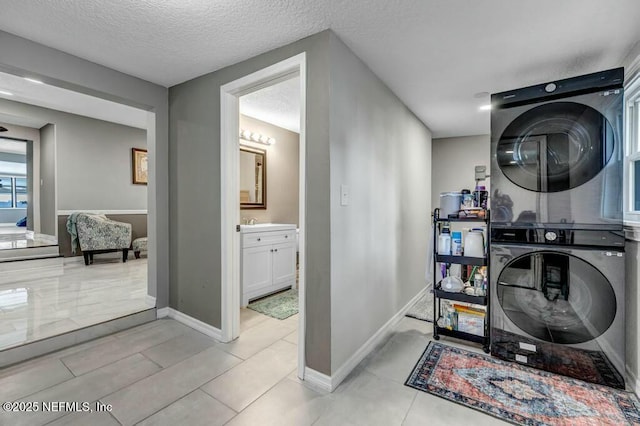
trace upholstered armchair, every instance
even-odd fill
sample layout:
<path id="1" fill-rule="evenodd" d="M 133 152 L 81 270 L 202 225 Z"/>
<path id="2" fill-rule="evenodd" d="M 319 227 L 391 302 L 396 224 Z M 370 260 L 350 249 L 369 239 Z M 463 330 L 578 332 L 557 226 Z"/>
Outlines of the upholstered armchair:
<path id="1" fill-rule="evenodd" d="M 103 215 L 86 214 L 80 213 L 75 217 L 78 241 L 84 256 L 85 266 L 93 262 L 93 254 L 117 251 L 123 250 L 123 262 L 126 262 L 129 248 L 131 243 L 132 228 L 131 224 L 116 221 L 109 219 Z"/>

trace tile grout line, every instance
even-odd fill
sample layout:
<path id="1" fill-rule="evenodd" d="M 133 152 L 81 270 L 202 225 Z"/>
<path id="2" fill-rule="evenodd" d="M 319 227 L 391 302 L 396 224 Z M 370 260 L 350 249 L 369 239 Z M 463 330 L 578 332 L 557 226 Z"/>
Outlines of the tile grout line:
<path id="1" fill-rule="evenodd" d="M 147 376 L 141 378 L 127 385 L 99 398 L 101 400 L 105 399 L 122 390 L 132 386 L 142 381 L 152 377 L 162 372 L 167 370 L 167 369 L 176 365 L 196 355 L 193 355 L 189 357 L 166 368 L 162 368 L 162 367 L 157 371 Z M 163 407 L 159 410 L 158 411 L 167 407 L 170 405 L 186 396 L 187 394 L 186 394 L 173 401 L 169 404 Z M 217 376 L 211 379 L 212 380 L 231 370 L 233 367 L 231 368 L 226 370 L 221 373 Z M 133 356 L 137 354 L 139 354 L 148 359 L 145 355 L 140 352 L 138 352 L 130 356 Z M 188 394 L 193 392 L 196 390 L 200 389 L 200 387 L 197 387 L 197 388 L 190 392 Z M 212 346 L 211 348 L 204 349 L 207 350 L 213 348 Z M 136 424 L 142 421 L 141 419 L 140 421 L 136 422 Z M 151 361 L 152 362 L 157 365 L 155 362 Z M 230 354 L 228 355 L 235 356 L 231 354 Z M 235 357 L 239 359 L 241 358 Z M 208 393 L 206 394 L 210 396 Z"/>
<path id="2" fill-rule="evenodd" d="M 402 420 L 401 425 L 404 425 L 409 413 L 413 407 L 413 405 L 414 405 L 418 395 L 418 394 L 417 390 L 414 394 L 412 401 L 409 407 Z"/>
<path id="3" fill-rule="evenodd" d="M 160 371 L 162 371 L 166 368 L 156 362 L 141 351 L 141 352 L 136 353 L 142 355 L 143 357 L 152 363 L 160 368 Z"/>
<path id="4" fill-rule="evenodd" d="M 289 374 L 291 374 L 289 371 L 283 378 L 279 380 L 254 400 L 241 410 L 236 413 L 240 414 L 242 413 L 257 402 L 258 401 L 267 393 L 285 380 Z M 226 406 L 228 406 L 211 395 L 203 389 L 200 389 L 205 393 Z M 233 408 L 229 407 L 230 408 L 234 411 Z"/>

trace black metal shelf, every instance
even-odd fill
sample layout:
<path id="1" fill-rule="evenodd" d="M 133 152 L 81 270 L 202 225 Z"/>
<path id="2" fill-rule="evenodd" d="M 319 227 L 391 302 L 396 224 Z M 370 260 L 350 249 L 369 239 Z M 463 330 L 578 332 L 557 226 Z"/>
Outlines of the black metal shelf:
<path id="1" fill-rule="evenodd" d="M 440 209 L 436 208 L 433 213 L 434 222 L 474 222 L 478 223 L 480 222 L 489 223 L 489 210 L 485 210 L 485 217 L 471 216 L 473 217 L 440 217 L 439 212 L 440 214 Z"/>
<path id="2" fill-rule="evenodd" d="M 489 321 L 491 308 L 489 302 L 489 288 L 487 288 L 487 295 L 483 296 L 474 296 L 463 293 L 455 293 L 447 292 L 441 289 L 441 281 L 434 286 L 434 311 L 436 319 L 441 316 L 440 305 L 440 300 L 446 300 L 462 302 L 485 307 L 485 314 L 484 337 L 456 330 L 450 330 L 446 328 L 439 327 L 436 320 L 434 322 L 433 338 L 439 341 L 440 335 L 452 337 L 482 344 L 484 351 L 488 353 L 490 348 L 490 334 Z M 432 216 L 433 222 L 433 247 L 437 247 L 437 241 L 438 235 L 442 228 L 444 223 L 449 222 L 485 223 L 487 226 L 488 237 L 490 230 L 489 231 L 490 219 L 490 210 L 485 210 L 485 217 L 439 218 L 440 209 L 435 209 Z M 485 266 L 489 265 L 488 256 L 481 258 L 462 256 L 440 255 L 434 252 L 434 259 L 433 278 L 435 283 L 437 275 L 438 263 L 467 265 L 476 266 Z M 487 242 L 487 253 L 490 253 L 490 239 Z M 490 270 L 487 270 L 487 279 L 490 283 Z"/>
<path id="3" fill-rule="evenodd" d="M 467 217 L 463 218 L 457 217 L 459 218 L 436 218 L 435 221 L 440 222 L 473 222 L 478 223 L 483 222 L 487 222 L 487 218 L 473 217 Z"/>
<path id="4" fill-rule="evenodd" d="M 477 335 L 456 330 L 451 330 L 447 328 L 440 327 L 436 325 L 434 328 L 437 330 L 436 336 L 443 335 L 456 338 L 486 345 L 488 345 L 488 337 Z M 436 340 L 440 340 L 437 337 Z"/>
<path id="5" fill-rule="evenodd" d="M 464 293 L 448 292 L 441 289 L 441 283 L 439 282 L 435 288 L 435 295 L 437 298 L 450 300 L 457 301 L 479 305 L 486 306 L 487 304 L 487 296 L 478 296 L 468 295 Z"/>
<path id="6" fill-rule="evenodd" d="M 444 255 L 436 254 L 436 262 L 442 263 L 466 265 L 485 266 L 487 265 L 487 257 L 478 258 L 480 257 L 457 256 L 449 255 Z"/>

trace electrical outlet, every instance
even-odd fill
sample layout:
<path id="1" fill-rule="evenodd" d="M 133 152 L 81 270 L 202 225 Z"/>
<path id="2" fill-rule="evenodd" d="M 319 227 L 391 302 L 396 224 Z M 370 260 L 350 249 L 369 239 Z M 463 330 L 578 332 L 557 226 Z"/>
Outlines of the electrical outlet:
<path id="1" fill-rule="evenodd" d="M 476 166 L 475 167 L 475 180 L 478 181 L 485 180 L 487 176 L 486 171 L 486 166 L 484 165 L 478 165 Z"/>

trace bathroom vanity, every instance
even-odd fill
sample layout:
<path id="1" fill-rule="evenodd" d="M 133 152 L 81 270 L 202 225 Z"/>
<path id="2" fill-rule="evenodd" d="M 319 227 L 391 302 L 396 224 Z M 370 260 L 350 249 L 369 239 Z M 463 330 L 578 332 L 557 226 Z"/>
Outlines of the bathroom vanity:
<path id="1" fill-rule="evenodd" d="M 296 288 L 296 224 L 257 224 L 255 225 L 241 225 L 241 282 L 242 306 L 246 306 L 249 301 L 289 287 Z"/>

